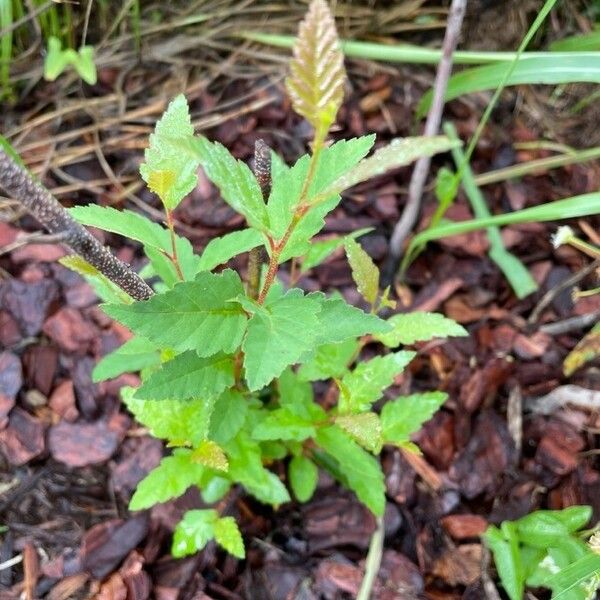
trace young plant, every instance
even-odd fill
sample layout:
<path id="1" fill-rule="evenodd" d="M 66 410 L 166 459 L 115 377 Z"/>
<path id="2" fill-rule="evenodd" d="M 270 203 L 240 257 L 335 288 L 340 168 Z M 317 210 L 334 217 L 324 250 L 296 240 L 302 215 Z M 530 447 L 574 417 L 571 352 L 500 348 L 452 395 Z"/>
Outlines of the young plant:
<path id="1" fill-rule="evenodd" d="M 596 534 L 586 543 L 592 532 L 580 531 L 588 522 L 592 514 L 592 508 L 588 506 L 574 506 L 561 510 L 538 510 L 515 521 L 505 521 L 498 527 L 490 525 L 483 536 L 484 542 L 492 551 L 499 577 L 506 592 L 511 600 L 522 600 L 525 587 L 551 589 L 553 600 L 593 600 L 600 585 L 600 557 Z"/>
<path id="2" fill-rule="evenodd" d="M 385 444 L 415 449 L 409 438 L 443 403 L 446 397 L 441 391 L 415 394 L 386 401 L 378 414 L 374 408 L 416 353 L 398 347 L 435 337 L 467 334 L 461 326 L 435 313 L 397 314 L 385 321 L 376 314 L 393 303 L 379 285 L 379 270 L 353 237 L 326 246 L 313 244 L 312 238 L 324 227 L 324 217 L 340 203 L 342 192 L 357 183 L 406 164 L 421 156 L 448 150 L 454 144 L 444 137 L 398 139 L 366 158 L 376 139 L 373 135 L 327 144 L 326 138 L 344 98 L 345 73 L 333 19 L 323 0 L 313 0 L 300 30 L 286 86 L 296 112 L 308 120 L 315 130 L 311 152 L 289 167 L 262 143 L 257 144 L 255 173 L 220 145 L 194 133 L 184 96 L 173 99 L 151 138 L 140 173 L 152 191 L 161 197 L 167 229 L 133 212 L 95 206 L 73 208 L 70 214 L 81 222 L 141 241 L 150 263 L 143 274 L 153 279 L 155 293 L 147 300 L 134 302 L 82 264 L 69 265 L 84 273 L 108 302 L 102 310 L 131 330 L 135 337 L 100 362 L 93 373 L 96 381 L 141 369 L 141 387 L 123 389 L 122 398 L 131 412 L 154 436 L 166 440 L 173 451 L 140 483 L 129 505 L 139 511 L 181 495 L 191 486 L 198 487 L 206 504 L 218 503 L 215 508 L 188 511 L 176 528 L 171 552 L 177 557 L 196 552 L 213 539 L 237 558 L 245 555 L 243 540 L 234 518 L 222 514 L 229 503 L 221 501 L 236 484 L 260 501 L 276 507 L 291 500 L 290 490 L 301 503 L 311 499 L 322 467 L 347 487 L 377 516 L 383 515 L 385 503 L 384 477 L 377 456 Z M 247 228 L 212 240 L 200 256 L 174 230 L 172 211 L 195 186 L 198 165 L 219 190 L 224 200 L 247 220 Z M 370 313 L 350 305 L 340 296 L 285 288 L 276 276 L 283 263 L 299 259 L 305 270 L 320 263 L 340 243 L 344 243 L 354 279 Z M 220 267 L 233 257 L 250 251 L 253 264 L 245 283 L 235 270 Z M 337 394 L 337 404 L 322 406 L 314 396 L 313 381 L 330 381 Z M 285 481 L 267 466 L 276 461 L 288 469 Z M 378 355 L 367 360 L 363 355 L 365 344 L 377 345 Z M 264 248 L 268 263 L 261 270 L 258 249 Z"/>
<path id="3" fill-rule="evenodd" d="M 53 81 L 65 71 L 68 67 L 72 67 L 78 74 L 82 80 L 91 85 L 95 84 L 97 80 L 97 75 L 96 66 L 94 62 L 94 48 L 91 46 L 83 46 L 77 51 L 71 48 L 62 48 L 62 42 L 58 37 L 51 36 L 48 41 L 48 48 L 44 63 L 44 78 L 49 81 Z"/>

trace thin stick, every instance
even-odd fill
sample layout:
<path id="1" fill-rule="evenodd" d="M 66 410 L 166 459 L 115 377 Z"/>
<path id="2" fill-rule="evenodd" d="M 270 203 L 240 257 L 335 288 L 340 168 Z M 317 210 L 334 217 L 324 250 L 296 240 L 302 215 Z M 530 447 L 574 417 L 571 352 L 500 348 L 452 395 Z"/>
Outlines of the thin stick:
<path id="1" fill-rule="evenodd" d="M 377 517 L 377 527 L 371 538 L 365 565 L 365 574 L 359 591 L 357 596 L 357 600 L 370 600 L 372 592 L 381 563 L 383 551 L 383 546 L 385 530 L 384 527 L 383 517 Z"/>
<path id="2" fill-rule="evenodd" d="M 118 259 L 80 224 L 72 218 L 62 205 L 2 148 L 0 148 L 0 187 L 21 204 L 29 212 L 52 234 L 64 234 L 66 244 L 134 299 L 145 300 L 153 296 L 153 291 L 129 266 Z"/>
<path id="3" fill-rule="evenodd" d="M 437 134 L 439 130 L 445 101 L 444 100 L 449 77 L 452 69 L 453 55 L 457 45 L 466 9 L 467 0 L 452 0 L 442 48 L 442 55 L 436 74 L 432 104 L 428 114 L 424 131 L 424 136 L 432 136 Z M 423 157 L 415 164 L 410 183 L 407 203 L 400 219 L 395 226 L 390 242 L 390 254 L 384 272 L 388 281 L 383 284 L 390 283 L 397 269 L 402 252 L 403 243 L 413 228 L 419 215 L 424 185 L 428 174 L 431 161 L 431 157 Z"/>

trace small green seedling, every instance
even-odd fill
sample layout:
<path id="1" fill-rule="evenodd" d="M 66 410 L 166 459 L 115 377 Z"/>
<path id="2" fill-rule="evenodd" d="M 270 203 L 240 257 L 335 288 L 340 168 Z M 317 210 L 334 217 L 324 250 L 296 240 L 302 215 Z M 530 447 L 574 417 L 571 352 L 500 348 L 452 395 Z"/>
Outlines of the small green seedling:
<path id="1" fill-rule="evenodd" d="M 522 600 L 526 586 L 530 588 L 546 588 L 552 590 L 552 600 L 593 600 L 600 585 L 600 554 L 593 537 L 588 544 L 584 541 L 592 532 L 580 531 L 591 518 L 592 508 L 588 506 L 574 506 L 561 510 L 538 510 L 515 521 L 504 521 L 499 528 L 490 525 L 483 536 L 484 542 L 492 551 L 499 577 L 506 592 L 511 600 Z"/>
<path id="2" fill-rule="evenodd" d="M 83 46 L 77 51 L 71 48 L 63 49 L 61 41 L 57 37 L 51 36 L 48 40 L 48 49 L 44 64 L 44 78 L 48 81 L 55 81 L 68 67 L 72 67 L 78 74 L 82 80 L 91 85 L 95 84 L 97 80 L 96 66 L 94 62 L 94 48 L 91 46 Z"/>
<path id="3" fill-rule="evenodd" d="M 315 128 L 311 152 L 289 166 L 262 144 L 258 144 L 255 174 L 222 146 L 194 133 L 185 97 L 175 97 L 156 126 L 140 174 L 165 206 L 166 229 L 131 211 L 92 206 L 70 209 L 78 221 L 140 241 L 150 262 L 142 274 L 154 284 L 155 293 L 149 300 L 134 302 L 78 259 L 68 265 L 86 276 L 105 300 L 103 311 L 133 331 L 134 337 L 98 364 L 93 375 L 97 381 L 140 369 L 142 385 L 121 391 L 126 406 L 153 435 L 167 441 L 172 452 L 139 484 L 129 507 L 138 511 L 177 497 L 191 487 L 199 487 L 204 501 L 217 507 L 187 512 L 175 530 L 172 552 L 175 557 L 195 553 L 212 539 L 236 557 L 246 556 L 237 521 L 222 513 L 227 493 L 238 484 L 259 501 L 277 507 L 292 500 L 290 492 L 303 503 L 314 495 L 321 467 L 355 493 L 374 515 L 383 516 L 385 504 L 384 476 L 377 457 L 385 444 L 417 450 L 409 438 L 446 401 L 444 392 L 432 392 L 392 397 L 376 407 L 416 353 L 399 347 L 437 337 L 466 335 L 466 331 L 452 320 L 430 313 L 398 314 L 384 321 L 377 313 L 394 305 L 379 284 L 379 270 L 355 239 L 360 232 L 340 241 L 312 242 L 324 225 L 324 217 L 340 203 L 342 192 L 360 182 L 454 146 L 446 137 L 399 139 L 367 156 L 375 142 L 374 134 L 329 144 L 325 140 L 343 100 L 346 77 L 333 19 L 324 0 L 314 0 L 300 29 L 287 87 L 295 110 Z M 196 184 L 199 165 L 230 206 L 245 217 L 248 227 L 212 240 L 198 257 L 188 240 L 175 234 L 172 212 Z M 308 293 L 297 287 L 286 288 L 276 277 L 282 264 L 301 260 L 301 272 L 320 264 L 339 244 L 345 246 L 354 279 L 370 313 L 350 305 L 338 294 Z M 220 267 L 236 256 L 249 251 L 252 264 L 261 261 L 257 248 L 263 250 L 267 260 L 263 270 L 250 268 L 245 282 L 237 271 Z M 323 407 L 314 396 L 313 381 L 328 381 L 338 402 Z M 362 351 L 369 344 L 369 359 Z"/>

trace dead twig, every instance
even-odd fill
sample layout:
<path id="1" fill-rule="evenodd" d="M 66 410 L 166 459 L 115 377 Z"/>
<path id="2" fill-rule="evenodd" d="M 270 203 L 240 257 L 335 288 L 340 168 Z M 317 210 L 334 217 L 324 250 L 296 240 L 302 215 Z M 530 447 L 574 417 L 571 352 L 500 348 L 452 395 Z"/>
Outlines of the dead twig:
<path id="1" fill-rule="evenodd" d="M 442 48 L 443 54 L 438 67 L 434 84 L 432 104 L 428 114 L 424 131 L 424 136 L 432 136 L 438 133 L 445 103 L 444 99 L 453 61 L 453 54 L 456 48 L 466 10 L 467 0 L 452 0 Z M 390 242 L 390 253 L 384 272 L 387 281 L 383 282 L 386 286 L 392 281 L 397 270 L 402 253 L 402 246 L 415 224 L 419 214 L 425 181 L 428 175 L 431 161 L 431 157 L 423 157 L 416 162 L 410 182 L 407 202 L 400 219 L 396 224 Z"/>
<path id="2" fill-rule="evenodd" d="M 72 218 L 62 205 L 4 150 L 0 148 L 0 187 L 21 204 L 52 234 L 64 234 L 66 244 L 96 268 L 104 275 L 136 300 L 145 300 L 153 296 L 153 291 L 129 266 L 118 259 L 80 224 Z"/>
<path id="3" fill-rule="evenodd" d="M 600 311 L 594 311 L 594 312 L 565 319 L 557 322 L 544 325 L 539 328 L 540 331 L 550 335 L 559 335 L 573 331 L 584 329 L 593 325 L 597 322 L 600 317 Z"/>
<path id="4" fill-rule="evenodd" d="M 600 408 L 600 391 L 585 388 L 575 385 L 564 385 L 558 387 L 548 394 L 541 397 L 527 399 L 526 406 L 531 412 L 547 415 L 551 414 L 564 407 L 570 405 L 587 410 L 598 411 Z"/>
<path id="5" fill-rule="evenodd" d="M 55 234 L 45 234 L 41 232 L 36 232 L 19 237 L 12 243 L 0 248 L 0 256 L 7 254 L 19 248 L 33 243 L 44 244 L 53 244 L 66 242 L 66 234 L 62 232 Z"/>

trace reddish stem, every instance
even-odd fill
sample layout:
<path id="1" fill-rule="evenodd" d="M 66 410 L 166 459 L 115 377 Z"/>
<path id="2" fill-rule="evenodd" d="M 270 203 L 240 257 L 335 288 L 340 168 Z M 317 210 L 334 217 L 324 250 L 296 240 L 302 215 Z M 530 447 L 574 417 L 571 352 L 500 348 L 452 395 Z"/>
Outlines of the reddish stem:
<path id="1" fill-rule="evenodd" d="M 171 260 L 176 270 L 178 276 L 183 282 L 184 277 L 179 261 L 177 253 L 176 241 L 175 237 L 174 226 L 172 211 L 166 208 L 166 217 L 167 223 L 170 233 L 172 249 L 172 254 L 168 256 Z"/>

